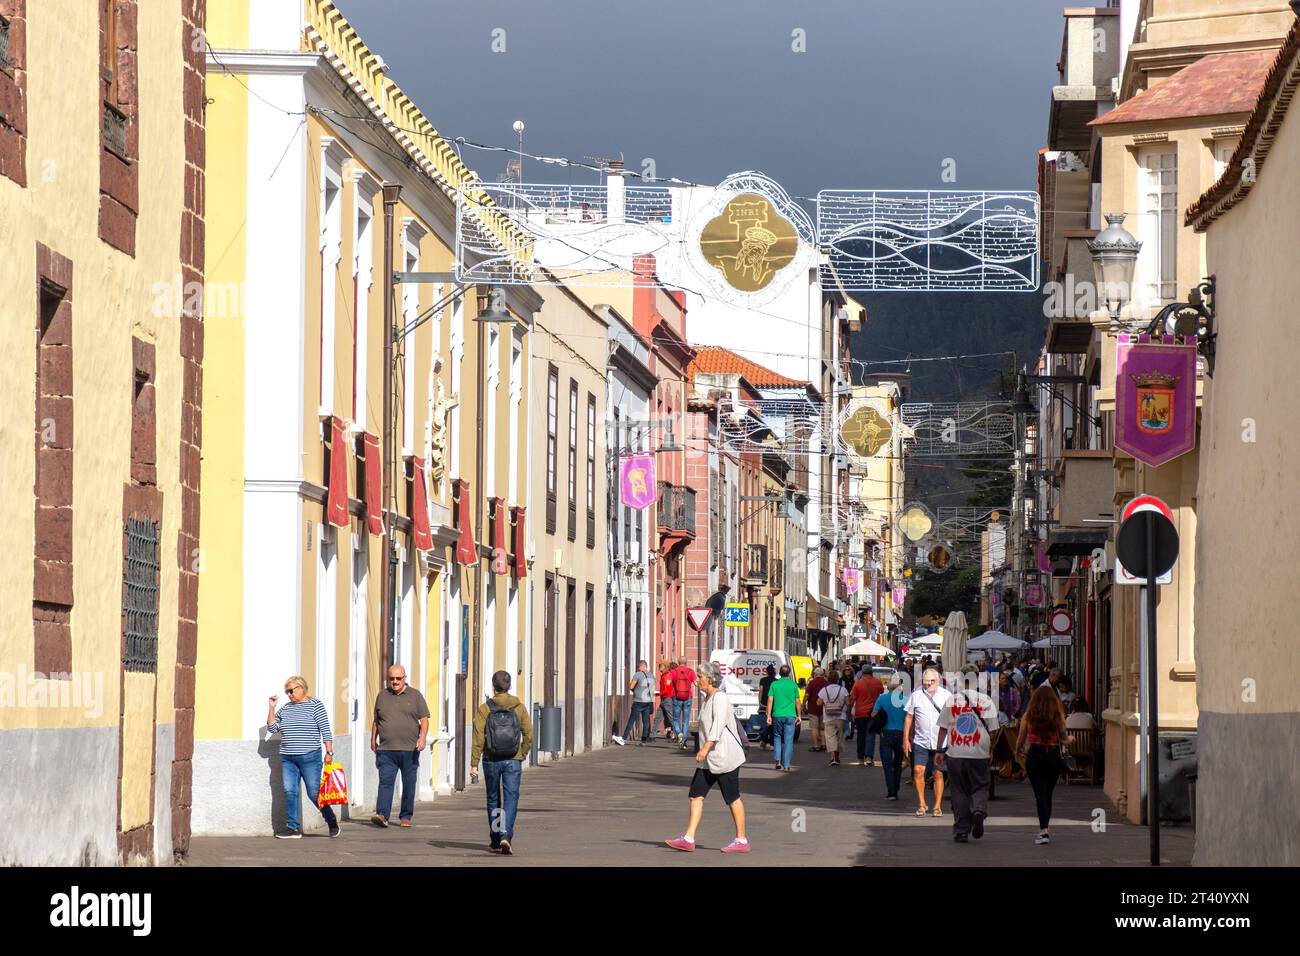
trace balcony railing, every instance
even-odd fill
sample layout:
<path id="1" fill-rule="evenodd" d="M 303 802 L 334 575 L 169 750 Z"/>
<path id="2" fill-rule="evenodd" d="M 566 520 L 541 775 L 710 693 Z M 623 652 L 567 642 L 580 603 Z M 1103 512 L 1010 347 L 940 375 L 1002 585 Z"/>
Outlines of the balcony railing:
<path id="1" fill-rule="evenodd" d="M 746 544 L 745 549 L 744 560 L 742 570 L 742 583 L 746 584 L 761 585 L 766 583 L 768 579 L 769 567 L 767 546 L 763 544 Z"/>
<path id="2" fill-rule="evenodd" d="M 659 528 L 672 532 L 686 532 L 694 536 L 696 529 L 696 513 L 695 490 L 687 487 L 677 486 L 661 481 L 657 513 L 657 521 Z"/>

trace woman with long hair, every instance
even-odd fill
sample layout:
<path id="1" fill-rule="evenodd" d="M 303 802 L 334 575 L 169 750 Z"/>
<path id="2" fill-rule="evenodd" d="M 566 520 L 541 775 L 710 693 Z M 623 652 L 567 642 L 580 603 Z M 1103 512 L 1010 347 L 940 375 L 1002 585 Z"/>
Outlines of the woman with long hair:
<path id="1" fill-rule="evenodd" d="M 1041 832 L 1035 839 L 1036 846 L 1050 843 L 1049 830 L 1053 792 L 1062 770 L 1063 760 L 1061 753 L 1062 739 L 1067 743 L 1072 742 L 1073 737 L 1065 737 L 1065 716 L 1057 694 L 1045 681 L 1033 691 L 1024 716 L 1020 723 L 1015 752 L 1025 759 L 1026 770 L 1034 793 Z"/>

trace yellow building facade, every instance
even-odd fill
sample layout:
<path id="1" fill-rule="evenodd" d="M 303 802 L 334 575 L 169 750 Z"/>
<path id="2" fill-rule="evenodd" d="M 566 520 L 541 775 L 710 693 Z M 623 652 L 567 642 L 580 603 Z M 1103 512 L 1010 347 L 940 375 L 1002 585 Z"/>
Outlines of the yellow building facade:
<path id="1" fill-rule="evenodd" d="M 209 447 L 202 466 L 211 493 L 202 507 L 214 534 L 201 573 L 194 827 L 197 833 L 265 832 L 283 824 L 277 748 L 264 729 L 266 701 L 290 674 L 303 674 L 331 717 L 336 753 L 348 771 L 353 807 L 372 806 L 378 779 L 368 740 L 385 662 L 400 663 L 432 711 L 419 773 L 420 798 L 465 785 L 469 749 L 465 731 L 495 669 L 515 671 L 527 625 L 522 537 L 526 532 L 530 328 L 541 299 L 525 285 L 490 290 L 454 282 L 456 190 L 475 190 L 477 181 L 332 4 L 321 0 L 262 0 L 219 4 L 208 24 L 210 207 L 208 300 L 229 306 L 208 343 Z M 384 627 L 385 515 L 393 522 L 392 640 Z M 385 368 L 385 263 L 396 273 L 417 273 L 392 285 L 393 362 Z M 484 207 L 503 254 L 528 255 L 523 241 Z M 386 373 L 390 379 L 391 493 L 383 500 Z M 475 321 L 490 310 L 500 321 Z"/>
<path id="2" fill-rule="evenodd" d="M 199 409 L 202 390 L 203 62 L 188 42 L 203 27 L 204 5 L 8 0 L 0 4 L 0 27 L 7 41 L 0 65 L 0 347 L 11 362 L 0 393 L 6 427 L 0 428 L 0 498 L 16 517 L 1 531 L 6 599 L 0 606 L 0 774 L 6 782 L 0 843 L 0 865 L 72 865 L 167 861 L 188 847 L 199 522 Z"/>

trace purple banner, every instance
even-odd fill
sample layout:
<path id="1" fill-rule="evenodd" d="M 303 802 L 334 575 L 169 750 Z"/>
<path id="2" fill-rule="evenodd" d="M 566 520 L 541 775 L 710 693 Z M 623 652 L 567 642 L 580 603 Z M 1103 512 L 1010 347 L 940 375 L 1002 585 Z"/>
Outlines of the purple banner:
<path id="1" fill-rule="evenodd" d="M 654 454 L 650 453 L 626 453 L 621 456 L 620 467 L 620 499 L 623 504 L 642 511 L 655 502 L 657 494 Z"/>
<path id="2" fill-rule="evenodd" d="M 904 587 L 896 587 L 892 589 L 892 596 L 894 607 L 902 607 L 906 601 L 907 589 Z"/>
<path id="3" fill-rule="evenodd" d="M 862 579 L 862 573 L 860 569 L 844 569 L 842 572 L 842 579 L 848 593 L 852 595 L 858 592 Z"/>
<path id="4" fill-rule="evenodd" d="M 1116 434 L 1115 446 L 1148 466 L 1157 467 L 1195 449 L 1196 347 L 1194 343 L 1182 344 L 1170 335 L 1157 341 L 1120 335 L 1117 347 L 1117 373 L 1115 407 Z"/>

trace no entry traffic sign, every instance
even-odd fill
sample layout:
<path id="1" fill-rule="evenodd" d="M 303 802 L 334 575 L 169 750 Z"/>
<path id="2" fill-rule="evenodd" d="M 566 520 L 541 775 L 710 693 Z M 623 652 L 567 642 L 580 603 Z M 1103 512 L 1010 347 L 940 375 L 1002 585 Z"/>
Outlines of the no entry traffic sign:
<path id="1" fill-rule="evenodd" d="M 1139 496 L 1126 506 L 1116 541 L 1116 554 L 1125 569 L 1133 575 L 1141 578 L 1158 577 L 1170 571 L 1178 556 L 1179 550 L 1178 534 L 1172 520 L 1172 512 L 1164 502 L 1152 496 Z M 1154 572 L 1150 566 L 1154 562 Z"/>

